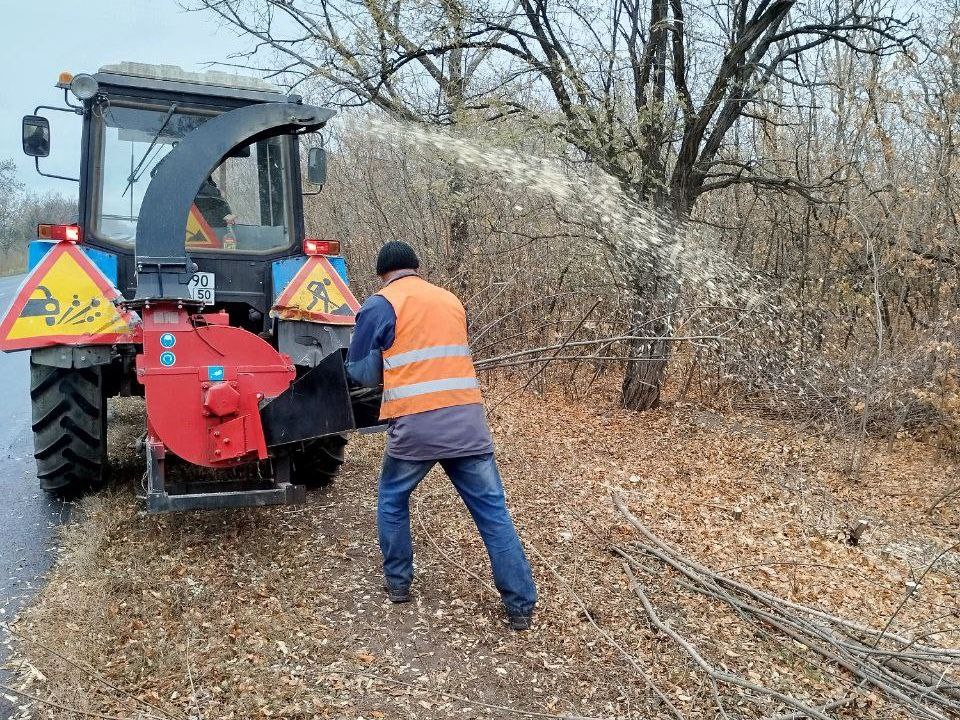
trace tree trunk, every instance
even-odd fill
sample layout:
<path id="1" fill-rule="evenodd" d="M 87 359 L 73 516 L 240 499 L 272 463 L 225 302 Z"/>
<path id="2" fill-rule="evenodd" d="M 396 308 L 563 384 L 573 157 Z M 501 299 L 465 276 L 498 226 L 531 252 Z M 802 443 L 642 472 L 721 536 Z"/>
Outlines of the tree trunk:
<path id="1" fill-rule="evenodd" d="M 631 341 L 628 346 L 630 359 L 626 364 L 621 390 L 621 404 L 624 408 L 637 411 L 654 409 L 660 405 L 662 388 L 666 373 L 671 346 L 670 338 L 673 328 L 672 318 L 678 302 L 678 290 L 677 277 L 662 271 L 656 258 L 650 258 L 654 268 L 643 270 L 636 269 L 632 274 L 630 286 L 632 295 L 629 334 L 636 337 L 656 338 L 654 340 Z M 681 203 L 675 203 L 671 206 L 664 203 L 657 203 L 660 213 L 669 213 L 676 217 L 683 217 L 678 210 Z M 663 232 L 672 232 L 672 227 Z"/>
<path id="2" fill-rule="evenodd" d="M 461 170 L 454 165 L 448 186 L 452 201 L 452 206 L 448 219 L 447 275 L 450 279 L 449 289 L 461 297 L 467 292 L 470 285 L 470 278 L 466 275 L 470 264 L 468 260 L 470 255 L 471 235 L 469 209 L 464 197 L 464 193 L 467 186 Z"/>
<path id="3" fill-rule="evenodd" d="M 459 296 L 463 297 L 470 285 L 467 275 L 471 238 L 469 209 L 465 195 L 468 185 L 461 168 L 453 162 L 448 186 L 452 207 L 448 223 L 448 275 L 451 279 L 450 289 Z M 445 0 L 442 5 L 446 11 L 453 48 L 448 59 L 446 79 L 441 83 L 441 90 L 447 107 L 450 125 L 453 129 L 464 120 L 466 86 L 468 79 L 463 72 L 463 49 L 459 46 L 463 41 L 463 8 L 459 3 Z"/>
<path id="4" fill-rule="evenodd" d="M 670 344 L 667 340 L 672 332 L 667 303 L 657 301 L 664 295 L 662 289 L 667 282 L 663 278 L 649 277 L 634 284 L 634 296 L 631 313 L 630 335 L 643 337 L 664 338 L 648 341 L 631 341 L 628 346 L 631 359 L 626 364 L 621 391 L 621 403 L 624 408 L 637 411 L 652 410 L 660 405 L 662 388 L 668 361 Z"/>
<path id="5" fill-rule="evenodd" d="M 665 375 L 667 360 L 652 359 L 650 360 L 632 360 L 628 362 L 621 389 L 621 403 L 624 408 L 636 411 L 644 411 L 660 407 L 662 385 Z M 651 356 L 660 351 L 659 346 L 663 346 L 665 353 L 666 343 L 657 342 L 648 344 Z M 644 353 L 636 353 L 635 357 L 644 358 Z"/>

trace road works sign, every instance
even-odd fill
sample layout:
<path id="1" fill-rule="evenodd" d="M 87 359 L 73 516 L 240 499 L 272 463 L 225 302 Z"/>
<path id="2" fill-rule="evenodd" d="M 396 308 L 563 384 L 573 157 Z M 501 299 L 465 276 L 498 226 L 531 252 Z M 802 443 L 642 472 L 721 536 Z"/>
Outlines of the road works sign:
<path id="1" fill-rule="evenodd" d="M 322 256 L 310 256 L 283 291 L 271 310 L 271 316 L 289 320 L 303 320 L 333 324 L 352 325 L 355 321 L 355 316 L 360 307 L 354 296 L 327 259 Z"/>
<path id="2" fill-rule="evenodd" d="M 186 230 L 186 246 L 190 248 L 197 248 L 201 247 L 210 248 L 218 248 L 223 245 L 209 224 L 202 215 L 196 204 L 193 204 L 188 215 Z"/>
<path id="3" fill-rule="evenodd" d="M 120 293 L 84 253 L 72 242 L 60 242 L 51 249 L 23 282 L 0 325 L 0 350 L 6 351 L 60 345 L 110 344 L 134 340 L 133 335 L 138 319 L 134 313 L 118 309 L 114 302 L 122 297 Z"/>

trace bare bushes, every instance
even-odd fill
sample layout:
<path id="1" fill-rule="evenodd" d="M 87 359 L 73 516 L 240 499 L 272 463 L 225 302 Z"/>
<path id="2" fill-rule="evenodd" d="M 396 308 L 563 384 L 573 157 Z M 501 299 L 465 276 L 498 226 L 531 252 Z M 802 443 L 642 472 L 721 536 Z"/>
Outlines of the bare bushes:
<path id="1" fill-rule="evenodd" d="M 960 239 L 946 219 L 952 212 L 946 197 L 915 192 L 931 180 L 914 158 L 898 163 L 867 164 L 857 184 L 828 192 L 817 204 L 796 196 L 729 193 L 712 197 L 702 219 L 715 226 L 735 259 L 754 268 L 766 288 L 768 301 L 758 305 L 758 312 L 738 318 L 739 330 L 723 347 L 723 376 L 715 378 L 722 395 L 734 404 L 744 401 L 813 418 L 829 419 L 855 436 L 878 434 L 892 440 L 905 431 L 946 450 L 957 452 L 956 428 L 960 420 L 956 370 L 960 333 L 957 255 Z"/>
<path id="2" fill-rule="evenodd" d="M 35 236 L 37 223 L 52 223 L 75 222 L 77 218 L 77 208 L 76 201 L 54 193 L 41 195 L 24 191 L 23 185 L 16 178 L 16 167 L 12 160 L 2 160 L 0 164 L 0 274 L 9 274 L 23 271 L 27 264 L 28 243 Z"/>
<path id="3" fill-rule="evenodd" d="M 643 232 L 639 213 L 611 223 L 603 208 L 606 198 L 581 165 L 550 165 L 548 171 L 574 178 L 560 193 L 521 183 L 522 173 L 498 169 L 498 163 L 521 162 L 526 174 L 539 156 L 560 154 L 547 140 L 532 141 L 505 125 L 459 132 L 455 152 L 441 152 L 414 143 L 369 136 L 362 123 L 347 123 L 334 138 L 330 182 L 322 195 L 309 202 L 308 215 L 314 232 L 343 240 L 355 288 L 364 296 L 377 288 L 372 270 L 377 249 L 388 239 L 404 239 L 417 247 L 429 276 L 457 292 L 467 303 L 475 353 L 480 369 L 517 373 L 581 396 L 605 378 L 620 380 L 626 357 L 635 358 L 656 347 L 671 349 L 666 399 L 689 398 L 722 406 L 747 407 L 829 424 L 857 438 L 868 432 L 891 438 L 906 430 L 950 448 L 958 404 L 956 362 L 956 267 L 924 259 L 892 220 L 864 229 L 839 204 L 826 210 L 830 222 L 802 223 L 810 204 L 798 196 L 718 194 L 694 224 L 673 229 L 674 238 L 631 245 L 617 237 Z M 676 291 L 656 311 L 661 331 L 631 333 L 629 293 L 631 259 L 665 247 L 676 257 Z M 463 160 L 476 150 L 483 160 Z"/>

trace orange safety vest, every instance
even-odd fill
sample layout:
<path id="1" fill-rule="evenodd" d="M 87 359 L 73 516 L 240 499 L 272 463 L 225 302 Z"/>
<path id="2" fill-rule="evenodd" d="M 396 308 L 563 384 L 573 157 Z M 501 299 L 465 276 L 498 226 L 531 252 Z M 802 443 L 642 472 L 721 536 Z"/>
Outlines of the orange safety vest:
<path id="1" fill-rule="evenodd" d="M 395 338 L 391 347 L 382 353 L 384 387 L 380 419 L 387 419 L 447 407 L 477 403 L 482 401 L 468 343 L 465 308 L 455 295 L 414 275 L 409 275 L 391 282 L 378 293 L 390 303 L 396 315 Z"/>

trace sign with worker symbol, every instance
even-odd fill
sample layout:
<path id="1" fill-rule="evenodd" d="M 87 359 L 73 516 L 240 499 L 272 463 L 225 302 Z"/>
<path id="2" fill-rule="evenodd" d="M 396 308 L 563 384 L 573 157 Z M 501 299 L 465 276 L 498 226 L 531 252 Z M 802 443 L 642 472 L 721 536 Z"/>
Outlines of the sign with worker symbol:
<path id="1" fill-rule="evenodd" d="M 139 320 L 135 314 L 118 308 L 114 302 L 121 297 L 120 293 L 74 242 L 60 242 L 53 247 L 23 282 L 0 325 L 0 350 L 7 351 L 58 345 L 105 344 L 134 340 L 133 333 Z"/>
<path id="2" fill-rule="evenodd" d="M 305 320 L 333 324 L 352 325 L 355 321 L 355 316 L 360 307 L 354 296 L 326 257 L 311 255 L 283 291 L 271 310 L 271 316 L 289 320 Z"/>

